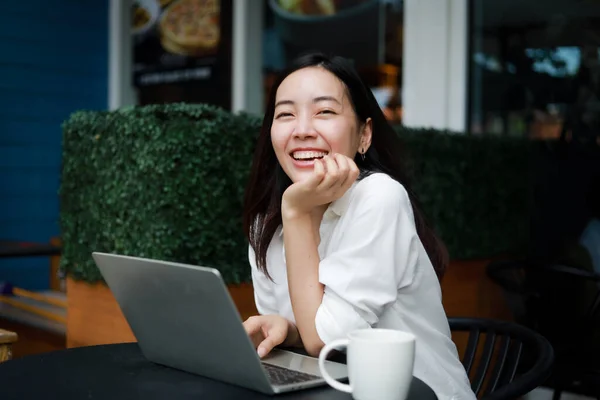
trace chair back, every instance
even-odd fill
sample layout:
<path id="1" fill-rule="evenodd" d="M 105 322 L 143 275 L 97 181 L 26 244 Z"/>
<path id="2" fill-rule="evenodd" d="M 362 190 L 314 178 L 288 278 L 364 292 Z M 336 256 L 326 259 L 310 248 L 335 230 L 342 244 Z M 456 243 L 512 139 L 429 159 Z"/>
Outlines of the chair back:
<path id="1" fill-rule="evenodd" d="M 560 398 L 560 392 L 564 390 L 592 397 L 600 397 L 600 275 L 589 268 L 582 266 L 535 262 L 527 259 L 494 261 L 487 266 L 487 276 L 503 289 L 516 322 L 538 332 L 550 342 L 554 351 L 554 363 L 552 375 L 544 385 L 555 389 L 555 398 Z"/>
<path id="2" fill-rule="evenodd" d="M 577 267 L 555 264 L 545 264 L 539 265 L 523 260 L 508 260 L 490 263 L 487 267 L 487 273 L 491 280 L 504 289 L 516 322 L 540 333 L 546 337 L 554 347 L 557 358 L 564 359 L 572 358 L 576 363 L 581 357 L 596 359 L 600 352 L 600 274 Z"/>
<path id="3" fill-rule="evenodd" d="M 465 351 L 461 361 L 469 377 L 473 391 L 479 399 L 492 400 L 514 399 L 529 392 L 543 383 L 550 375 L 554 357 L 553 348 L 546 339 L 534 331 L 515 323 L 479 318 L 456 318 L 449 318 L 450 329 L 454 332 L 468 332 L 468 339 Z"/>

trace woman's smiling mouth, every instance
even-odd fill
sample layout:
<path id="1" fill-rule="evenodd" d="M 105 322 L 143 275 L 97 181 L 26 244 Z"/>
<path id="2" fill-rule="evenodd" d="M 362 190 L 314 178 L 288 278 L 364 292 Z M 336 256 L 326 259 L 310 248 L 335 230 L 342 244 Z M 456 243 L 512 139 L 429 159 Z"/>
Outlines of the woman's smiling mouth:
<path id="1" fill-rule="evenodd" d="M 305 161 L 309 160 L 320 159 L 327 155 L 329 153 L 325 151 L 320 151 L 308 150 L 310 151 L 302 150 L 297 150 L 299 151 L 295 151 L 291 154 L 294 159 L 300 161 Z"/>
<path id="2" fill-rule="evenodd" d="M 310 149 L 299 149 L 291 152 L 290 155 L 292 157 L 293 163 L 296 167 L 303 168 L 313 167 L 316 159 L 321 159 L 330 153 L 324 150 Z"/>

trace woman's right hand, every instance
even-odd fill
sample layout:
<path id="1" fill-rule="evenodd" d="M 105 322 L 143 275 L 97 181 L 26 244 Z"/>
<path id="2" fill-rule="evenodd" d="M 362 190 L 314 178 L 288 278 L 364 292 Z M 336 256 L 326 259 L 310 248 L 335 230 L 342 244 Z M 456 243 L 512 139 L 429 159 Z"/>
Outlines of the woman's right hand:
<path id="1" fill-rule="evenodd" d="M 258 356 L 262 358 L 268 354 L 274 347 L 282 344 L 292 346 L 296 344 L 299 340 L 299 335 L 296 327 L 288 320 L 278 315 L 259 315 L 248 318 L 243 324 L 245 329 L 257 349 Z"/>

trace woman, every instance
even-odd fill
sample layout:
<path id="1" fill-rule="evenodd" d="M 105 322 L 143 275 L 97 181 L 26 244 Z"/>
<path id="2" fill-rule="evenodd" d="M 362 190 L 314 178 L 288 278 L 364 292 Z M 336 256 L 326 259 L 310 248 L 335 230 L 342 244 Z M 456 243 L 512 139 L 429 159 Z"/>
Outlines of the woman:
<path id="1" fill-rule="evenodd" d="M 396 134 L 385 118 L 373 95 L 350 65 L 343 58 L 313 54 L 300 58 L 276 83 L 271 93 L 258 142 L 245 201 L 245 229 L 250 243 L 249 251 L 256 305 L 260 315 L 250 318 L 243 324 L 257 346 L 258 354 L 263 358 L 275 345 L 303 347 L 311 356 L 317 356 L 324 344 L 346 335 L 354 329 L 374 327 L 411 331 L 417 338 L 414 374 L 432 387 L 440 399 L 474 399 L 473 394 L 451 338 L 447 319 L 442 305 L 439 281 L 448 262 L 444 249 L 424 220 L 407 185 L 400 162 Z"/>

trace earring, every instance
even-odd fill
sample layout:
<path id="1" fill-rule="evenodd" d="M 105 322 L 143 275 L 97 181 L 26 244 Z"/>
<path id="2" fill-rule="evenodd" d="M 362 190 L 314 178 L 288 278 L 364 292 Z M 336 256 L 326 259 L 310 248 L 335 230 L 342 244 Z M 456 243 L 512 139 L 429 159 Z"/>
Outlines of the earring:
<path id="1" fill-rule="evenodd" d="M 361 157 L 363 162 L 365 161 L 366 155 L 365 157 L 365 152 L 364 147 L 361 152 Z"/>

